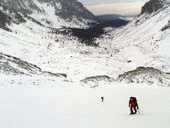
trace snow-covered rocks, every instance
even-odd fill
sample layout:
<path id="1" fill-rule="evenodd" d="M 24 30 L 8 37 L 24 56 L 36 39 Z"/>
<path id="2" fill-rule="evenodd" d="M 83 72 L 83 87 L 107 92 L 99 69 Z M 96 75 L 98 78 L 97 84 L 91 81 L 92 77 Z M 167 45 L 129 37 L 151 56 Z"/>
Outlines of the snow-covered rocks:
<path id="1" fill-rule="evenodd" d="M 13 23 L 17 24 L 24 23 L 25 21 L 21 14 L 15 10 L 12 9 L 8 7 L 8 6 L 1 3 L 0 4 L 0 28 L 5 29 L 3 30 L 12 31 L 9 29 L 9 25 L 11 25 Z"/>
<path id="2" fill-rule="evenodd" d="M 67 78 L 67 74 L 61 73 L 54 73 L 47 71 L 43 71 L 37 66 L 22 60 L 16 57 L 10 56 L 11 55 L 6 55 L 2 53 L 0 53 L 0 73 L 2 73 L 8 75 L 12 75 L 10 76 L 15 75 L 13 76 L 19 75 L 32 76 L 32 75 L 49 76 L 54 78 L 56 77 Z"/>
<path id="3" fill-rule="evenodd" d="M 151 85 L 168 86 L 170 86 L 170 73 L 166 73 L 159 70 L 155 69 L 151 67 L 138 67 L 137 69 L 130 71 L 124 73 L 118 76 L 117 81 L 121 82 L 130 83 L 134 83 L 139 84 L 139 83 Z"/>
<path id="4" fill-rule="evenodd" d="M 1 5 L 5 5 L 6 6 L 11 10 L 15 11 L 23 15 L 25 16 L 23 17 L 30 17 L 48 27 L 54 28 L 69 27 L 76 27 L 80 28 L 89 27 L 91 24 L 96 23 L 96 19 L 94 15 L 84 7 L 81 3 L 76 0 L 31 0 L 0 0 Z"/>
<path id="5" fill-rule="evenodd" d="M 163 7 L 166 0 L 151 0 L 148 2 L 142 7 L 141 14 L 148 13 L 146 14 L 152 13 L 157 11 Z"/>
<path id="6" fill-rule="evenodd" d="M 6 55 L 2 53 L 0 53 L 0 72 L 10 75 L 10 74 L 13 75 L 19 75 L 24 74 L 26 75 L 40 73 L 41 71 L 41 69 L 35 65 L 29 63 L 18 58 L 8 55 Z"/>

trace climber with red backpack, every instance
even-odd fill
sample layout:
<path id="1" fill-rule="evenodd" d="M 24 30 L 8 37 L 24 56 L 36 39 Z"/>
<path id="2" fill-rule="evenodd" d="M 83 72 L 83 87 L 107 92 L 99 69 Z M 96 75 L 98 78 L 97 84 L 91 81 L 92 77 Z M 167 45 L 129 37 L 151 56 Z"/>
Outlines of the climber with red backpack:
<path id="1" fill-rule="evenodd" d="M 139 109 L 139 108 L 136 97 L 130 97 L 129 102 L 130 111 L 131 113 L 129 114 L 133 115 L 131 114 L 136 114 L 137 113 L 137 109 Z"/>

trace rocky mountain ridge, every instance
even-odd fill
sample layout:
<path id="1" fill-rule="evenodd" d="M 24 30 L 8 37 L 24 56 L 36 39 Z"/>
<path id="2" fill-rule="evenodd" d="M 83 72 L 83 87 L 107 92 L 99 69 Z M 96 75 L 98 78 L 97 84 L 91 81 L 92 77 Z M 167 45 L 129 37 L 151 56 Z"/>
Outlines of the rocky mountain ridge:
<path id="1" fill-rule="evenodd" d="M 158 11 L 160 9 L 164 8 L 164 9 L 168 7 L 168 5 L 170 2 L 169 0 L 151 0 L 145 4 L 142 8 L 141 10 L 141 14 L 147 13 L 148 14 Z"/>
<path id="2" fill-rule="evenodd" d="M 166 73 L 159 70 L 155 69 L 152 67 L 138 67 L 138 68 L 131 71 L 126 72 L 120 75 L 119 76 L 116 81 L 128 83 L 133 83 L 138 84 L 140 83 L 147 84 L 151 85 L 156 84 L 160 86 L 170 86 L 169 81 L 170 83 L 170 73 Z"/>
<path id="3" fill-rule="evenodd" d="M 16 57 L 8 55 L 1 53 L 0 54 L 0 73 L 3 73 L 7 75 L 29 75 L 27 76 L 32 75 L 45 75 L 45 74 L 50 76 L 57 77 L 61 77 L 66 78 L 67 76 L 66 74 L 62 73 L 54 73 L 47 71 L 42 71 L 39 67 L 35 65 L 22 60 Z"/>
<path id="4" fill-rule="evenodd" d="M 2 4 L 0 4 L 0 28 L 4 29 L 9 31 L 9 30 L 8 26 L 13 23 L 18 24 L 26 22 L 24 18 L 15 10 L 11 9 L 7 6 Z"/>
<path id="5" fill-rule="evenodd" d="M 26 17 L 28 16 L 41 23 L 49 27 L 57 28 L 60 27 L 87 27 L 97 22 L 96 17 L 84 7 L 81 3 L 76 0 L 68 0 L 70 1 L 64 0 L 0 0 L 1 5 L 5 5 L 7 7 L 11 10 L 21 14 L 24 16 L 22 17 Z"/>

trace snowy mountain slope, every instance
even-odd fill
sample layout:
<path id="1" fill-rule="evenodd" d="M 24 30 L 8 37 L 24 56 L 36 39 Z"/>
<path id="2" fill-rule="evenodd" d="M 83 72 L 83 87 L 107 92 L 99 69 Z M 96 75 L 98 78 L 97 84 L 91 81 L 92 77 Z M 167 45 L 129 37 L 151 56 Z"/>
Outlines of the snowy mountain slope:
<path id="1" fill-rule="evenodd" d="M 58 72 L 64 73 L 68 73 L 69 77 L 76 79 L 74 74 L 77 74 L 78 70 L 82 70 L 84 72 L 85 70 L 81 68 L 80 64 L 81 63 L 85 63 L 86 59 L 92 60 L 88 57 L 84 57 L 87 55 L 81 54 L 82 53 L 87 50 L 86 46 L 83 44 L 79 45 L 81 44 L 75 39 L 66 38 L 66 36 L 65 35 L 53 34 L 51 33 L 51 29 L 47 28 L 46 28 L 28 20 L 27 21 L 26 23 L 17 25 L 18 24 L 13 24 L 9 26 L 12 32 L 7 31 L 3 30 L 0 31 L 0 51 L 5 54 L 11 55 L 21 59 L 21 60 L 25 60 L 30 63 L 34 64 L 40 67 L 43 71 Z M 82 56 L 83 58 L 80 62 L 80 63 L 77 63 L 81 57 Z M 92 51 L 96 48 L 91 47 Z M 78 45 L 82 50 L 81 49 L 77 49 Z M 78 54 L 82 55 L 79 58 L 78 55 Z M 76 67 L 80 67 L 77 70 Z M 93 69 L 94 66 L 90 68 Z"/>
<path id="2" fill-rule="evenodd" d="M 137 18 L 124 28 L 120 28 L 117 30 L 107 29 L 107 34 L 102 36 L 103 38 L 97 39 L 95 43 L 99 43 L 99 47 L 92 47 L 79 43 L 78 39 L 70 35 L 66 35 L 53 33 L 52 29 L 43 25 L 39 22 L 25 18 L 26 22 L 17 24 L 13 22 L 5 25 L 10 31 L 0 29 L 0 99 L 1 106 L 0 113 L 0 127 L 5 128 L 83 128 L 162 128 L 169 128 L 170 110 L 170 91 L 169 87 L 160 87 L 156 86 L 168 86 L 169 82 L 165 76 L 170 72 L 169 43 L 169 7 L 163 10 L 149 14 L 144 14 Z M 132 96 L 137 97 L 141 114 L 133 115 L 129 115 L 128 99 Z M 14 76 L 11 72 L 6 71 L 8 65 L 18 71 L 18 70 L 29 74 L 29 70 L 21 68 L 26 65 L 34 72 L 42 70 L 44 74 L 18 75 Z M 122 73 L 128 79 L 120 79 L 126 83 L 117 83 L 120 81 L 113 81 Z M 129 77 L 138 82 L 132 84 L 126 84 Z M 57 72 L 65 73 L 58 77 L 55 76 Z M 162 83 L 156 81 L 160 78 L 163 79 Z M 151 68 L 136 68 L 140 66 Z M 104 102 L 101 102 L 102 95 L 104 98 Z M 150 82 L 140 82 L 145 80 Z M 151 82 L 153 86 L 148 86 Z M 31 64 L 37 65 L 36 67 Z"/>
<path id="3" fill-rule="evenodd" d="M 0 0 L 0 3 L 7 6 L 7 7 L 20 13 L 27 17 L 28 16 L 39 22 L 41 22 L 43 25 L 54 28 L 69 27 L 80 27 L 82 28 L 87 27 L 91 24 L 95 23 L 96 21 L 95 16 L 90 12 L 80 3 L 76 0 L 68 0 L 70 1 L 64 0 Z"/>
<path id="4" fill-rule="evenodd" d="M 28 62 L 36 65 L 45 71 L 54 72 L 59 72 L 67 74 L 68 78 L 75 82 L 79 81 L 95 76 L 108 76 L 109 78 L 116 79 L 119 75 L 129 71 L 134 70 L 139 67 L 152 67 L 156 69 L 166 73 L 170 72 L 170 59 L 168 50 L 169 44 L 168 45 L 169 30 L 168 26 L 170 17 L 169 13 L 170 11 L 169 5 L 167 2 L 164 7 L 159 10 L 155 12 L 142 14 L 126 26 L 113 31 L 109 30 L 106 34 L 96 40 L 96 44 L 99 44 L 99 47 L 93 47 L 80 44 L 78 38 L 74 37 L 71 35 L 66 35 L 59 33 L 53 33 L 52 29 L 36 23 L 26 18 L 26 23 L 16 24 L 11 24 L 9 27 L 12 32 L 10 32 L 3 30 L 0 31 L 0 51 L 5 54 L 11 55 L 19 58 Z M 167 82 L 162 84 L 168 86 Z M 104 82 L 109 80 L 104 78 Z"/>
<path id="5" fill-rule="evenodd" d="M 117 61 L 127 62 L 126 64 L 122 62 L 122 66 L 120 66 L 120 74 L 123 74 L 123 72 L 127 72 L 135 69 L 141 66 L 148 67 L 152 67 L 165 72 L 170 72 L 170 53 L 168 49 L 170 48 L 169 41 L 168 42 L 170 35 L 169 23 L 170 17 L 170 4 L 169 0 L 165 1 L 158 1 L 162 4 L 159 9 L 154 10 L 152 9 L 152 12 L 148 12 L 146 7 L 152 0 L 146 4 L 143 8 L 145 7 L 145 13 L 143 12 L 136 18 L 128 24 L 128 25 L 121 29 L 110 31 L 105 37 L 103 34 L 103 38 L 98 39 L 99 45 L 101 47 L 105 47 L 109 53 L 114 57 L 112 58 L 118 58 Z M 155 4 L 149 6 L 149 7 L 153 6 L 152 8 L 154 8 Z M 107 45 L 108 43 L 109 41 L 109 45 Z"/>
<path id="6" fill-rule="evenodd" d="M 41 72 L 41 69 L 39 68 L 35 65 L 30 64 L 27 62 L 23 61 L 18 58 L 11 56 L 0 53 L 0 72 L 7 74 L 19 75 L 20 74 L 36 74 Z"/>
<path id="7" fill-rule="evenodd" d="M 29 63 L 18 58 L 8 55 L 7 55 L 0 53 L 0 73 L 2 73 L 8 75 L 15 75 L 13 76 L 19 75 L 23 75 L 27 76 L 38 75 L 46 76 L 59 77 L 66 78 L 67 76 L 66 74 L 62 73 L 54 73 L 47 71 L 43 71 L 37 66 Z"/>

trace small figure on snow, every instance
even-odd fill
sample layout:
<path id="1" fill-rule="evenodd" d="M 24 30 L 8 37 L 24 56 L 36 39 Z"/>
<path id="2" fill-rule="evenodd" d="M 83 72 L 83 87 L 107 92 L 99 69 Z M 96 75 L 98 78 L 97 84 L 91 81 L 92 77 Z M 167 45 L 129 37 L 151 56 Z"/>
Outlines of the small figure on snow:
<path id="1" fill-rule="evenodd" d="M 104 102 L 104 97 L 101 97 L 101 101 Z"/>
<path id="2" fill-rule="evenodd" d="M 136 114 L 137 113 L 137 109 L 139 109 L 136 97 L 130 97 L 129 101 L 129 105 L 131 113 L 129 114 Z"/>

